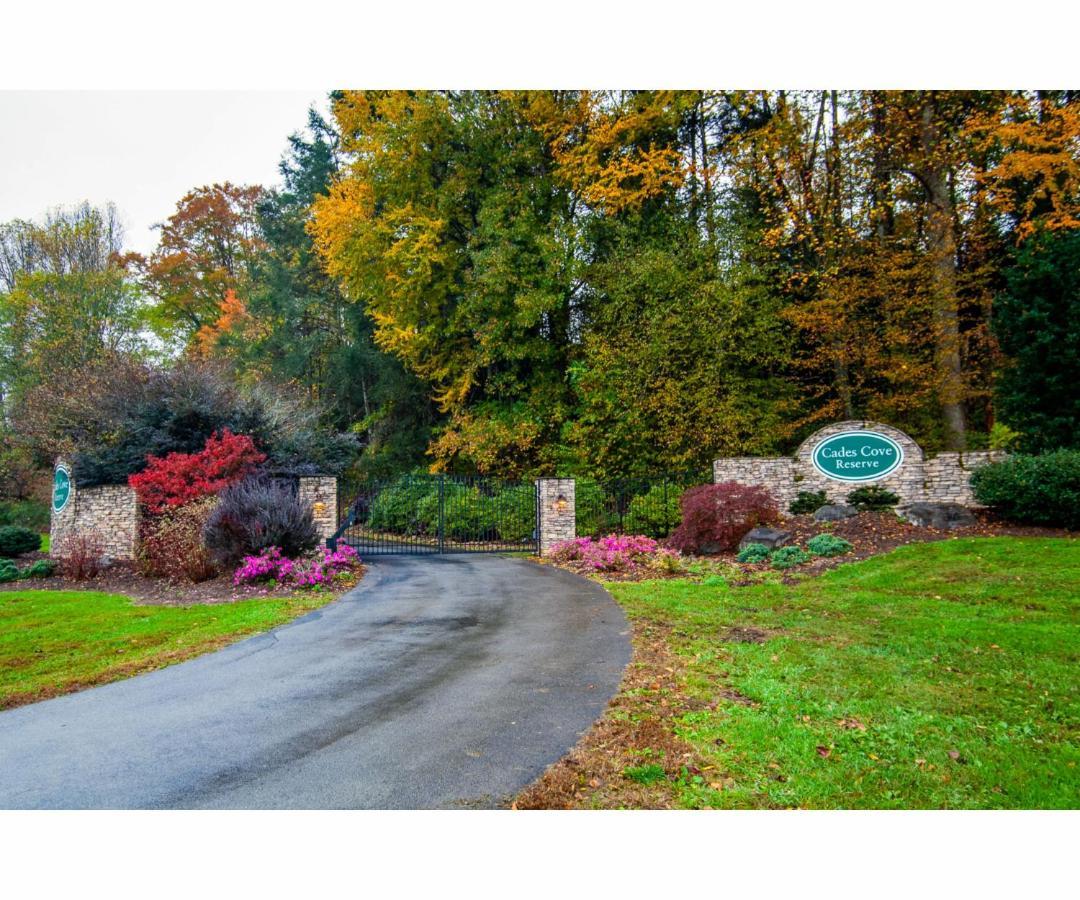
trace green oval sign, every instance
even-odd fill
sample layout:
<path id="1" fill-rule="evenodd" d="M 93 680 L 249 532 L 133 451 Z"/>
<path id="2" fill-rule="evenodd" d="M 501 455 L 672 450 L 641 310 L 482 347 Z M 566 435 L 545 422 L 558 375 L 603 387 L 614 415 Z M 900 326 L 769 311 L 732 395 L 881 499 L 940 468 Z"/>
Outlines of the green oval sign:
<path id="1" fill-rule="evenodd" d="M 816 470 L 831 479 L 851 482 L 870 481 L 882 478 L 896 470 L 903 462 L 903 450 L 895 440 L 881 433 L 870 431 L 851 431 L 830 436 L 816 446 L 812 454 L 812 462 Z"/>
<path id="2" fill-rule="evenodd" d="M 70 498 L 71 490 L 71 480 L 69 470 L 64 466 L 59 466 L 55 469 L 52 499 L 52 507 L 55 512 L 61 512 L 66 506 Z"/>

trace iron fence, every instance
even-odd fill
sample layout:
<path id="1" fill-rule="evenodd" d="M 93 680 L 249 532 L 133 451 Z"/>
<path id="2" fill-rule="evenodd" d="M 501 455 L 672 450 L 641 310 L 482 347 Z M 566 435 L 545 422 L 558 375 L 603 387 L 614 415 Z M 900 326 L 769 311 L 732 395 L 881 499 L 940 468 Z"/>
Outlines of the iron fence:
<path id="1" fill-rule="evenodd" d="M 577 535 L 595 537 L 608 534 L 641 534 L 658 539 L 666 538 L 678 526 L 681 516 L 679 501 L 684 491 L 690 487 L 711 482 L 711 473 L 691 472 L 667 474 L 648 478 L 636 478 L 605 480 L 578 478 L 575 485 Z"/>
<path id="2" fill-rule="evenodd" d="M 403 553 L 536 552 L 538 537 L 536 485 L 531 482 L 512 482 L 488 478 L 438 475 L 406 475 L 395 478 L 344 483 L 339 498 L 339 528 L 331 540 L 332 546 L 339 542 L 349 543 L 362 554 Z"/>

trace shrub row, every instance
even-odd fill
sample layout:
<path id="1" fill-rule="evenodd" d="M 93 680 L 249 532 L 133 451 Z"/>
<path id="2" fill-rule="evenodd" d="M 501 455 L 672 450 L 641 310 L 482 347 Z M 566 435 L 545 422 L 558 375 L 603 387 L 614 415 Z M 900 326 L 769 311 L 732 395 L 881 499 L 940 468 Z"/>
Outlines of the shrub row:
<path id="1" fill-rule="evenodd" d="M 774 568 L 783 570 L 809 562 L 814 556 L 831 557 L 846 554 L 853 548 L 851 543 L 834 535 L 825 533 L 817 535 L 808 541 L 806 550 L 794 545 L 770 550 L 765 545 L 758 543 L 751 543 L 741 549 L 736 558 L 741 563 L 760 563 L 769 561 Z"/>
<path id="2" fill-rule="evenodd" d="M 13 560 L 5 558 L 0 558 L 0 583 L 4 583 L 22 579 L 31 579 L 51 577 L 55 572 L 57 565 L 53 560 L 41 559 L 35 561 L 28 566 L 20 570 Z"/>
<path id="3" fill-rule="evenodd" d="M 895 507 L 901 499 L 898 495 L 878 485 L 870 485 L 857 488 L 848 493 L 846 499 L 848 504 L 862 511 L 879 511 Z M 829 503 L 826 492 L 822 491 L 800 491 L 793 502 L 789 506 L 789 511 L 794 515 L 810 514 Z"/>

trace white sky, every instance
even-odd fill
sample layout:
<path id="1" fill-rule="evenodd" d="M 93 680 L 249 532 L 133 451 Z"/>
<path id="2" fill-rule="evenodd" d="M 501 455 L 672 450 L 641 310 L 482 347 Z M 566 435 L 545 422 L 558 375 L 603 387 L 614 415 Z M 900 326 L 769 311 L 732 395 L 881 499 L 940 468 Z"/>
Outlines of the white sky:
<path id="1" fill-rule="evenodd" d="M 49 208 L 89 201 L 94 205 L 115 202 L 126 228 L 126 249 L 148 252 L 157 244 L 152 225 L 169 217 L 180 197 L 193 187 L 222 181 L 269 186 L 281 181 L 277 169 L 289 134 L 304 128 L 310 104 L 326 108 L 326 92 L 306 91 L 0 92 L 0 223 L 15 218 L 39 219 Z"/>

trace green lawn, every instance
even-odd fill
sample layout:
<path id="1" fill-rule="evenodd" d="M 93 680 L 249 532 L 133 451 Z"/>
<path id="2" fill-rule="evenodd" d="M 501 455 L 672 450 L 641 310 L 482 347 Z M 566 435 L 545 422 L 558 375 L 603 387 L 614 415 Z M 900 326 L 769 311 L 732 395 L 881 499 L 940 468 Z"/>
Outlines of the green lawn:
<path id="1" fill-rule="evenodd" d="M 52 591 L 32 590 L 0 593 L 0 709 L 38 700 L 178 662 L 217 648 L 248 635 L 270 629 L 329 601 L 333 595 L 316 593 L 290 598 L 247 600 L 234 603 L 185 607 L 137 606 L 128 597 L 88 591 Z"/>
<path id="2" fill-rule="evenodd" d="M 991 538 L 908 545 L 888 555 L 845 566 L 795 585 L 767 584 L 738 588 L 676 580 L 606 585 L 632 616 L 672 627 L 674 648 L 687 662 L 683 688 L 693 708 L 734 689 L 754 705 L 727 700 L 677 717 L 677 733 L 695 748 L 702 773 L 677 776 L 675 804 L 688 807 L 943 808 L 1056 808 L 1080 806 L 1080 540 Z M 771 635 L 762 643 L 738 643 L 728 633 L 731 628 L 756 628 Z"/>

